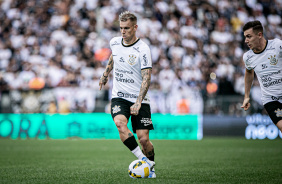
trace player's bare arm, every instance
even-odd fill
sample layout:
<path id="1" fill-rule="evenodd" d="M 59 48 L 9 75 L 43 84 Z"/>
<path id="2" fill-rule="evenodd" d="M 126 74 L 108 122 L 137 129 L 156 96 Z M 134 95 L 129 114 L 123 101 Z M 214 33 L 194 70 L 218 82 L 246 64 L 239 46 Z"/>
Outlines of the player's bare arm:
<path id="1" fill-rule="evenodd" d="M 245 76 L 244 81 L 245 79 L 245 94 L 243 103 L 241 107 L 242 109 L 243 107 L 245 111 L 249 109 L 250 105 L 249 100 L 250 102 L 250 92 L 252 84 L 254 77 L 254 70 L 250 70 L 246 69 Z"/>
<path id="2" fill-rule="evenodd" d="M 152 71 L 150 67 L 149 69 L 145 69 L 141 70 L 142 80 L 142 82 L 140 90 L 139 95 L 135 103 L 135 104 L 132 105 L 130 109 L 131 110 L 131 114 L 136 115 L 138 115 L 141 104 L 147 93 L 150 85 L 151 79 L 151 73 Z"/>
<path id="3" fill-rule="evenodd" d="M 113 68 L 113 62 L 114 64 L 113 60 L 113 56 L 111 55 L 110 57 L 104 73 L 102 75 L 100 79 L 99 85 L 100 87 L 100 91 L 102 88 L 102 86 L 106 84 L 108 80 L 108 76 L 111 71 Z"/>

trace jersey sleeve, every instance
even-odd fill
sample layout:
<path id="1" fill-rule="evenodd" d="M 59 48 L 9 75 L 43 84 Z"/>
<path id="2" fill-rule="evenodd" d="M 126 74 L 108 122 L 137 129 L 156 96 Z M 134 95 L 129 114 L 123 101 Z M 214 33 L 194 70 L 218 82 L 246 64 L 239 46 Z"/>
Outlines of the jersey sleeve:
<path id="1" fill-rule="evenodd" d="M 152 68 L 152 61 L 150 49 L 148 46 L 146 47 L 141 51 L 140 55 L 141 57 L 140 56 L 141 64 L 141 70 L 143 69 Z"/>
<path id="2" fill-rule="evenodd" d="M 248 55 L 247 57 L 248 53 L 246 53 L 243 55 L 243 59 L 246 69 L 251 70 L 254 68 L 252 67 L 250 62 L 248 60 Z"/>
<path id="3" fill-rule="evenodd" d="M 278 39 L 275 39 L 275 47 L 277 50 L 278 54 L 278 58 L 281 62 L 282 58 L 282 40 Z"/>
<path id="4" fill-rule="evenodd" d="M 112 44 L 114 43 L 114 39 L 116 38 L 112 38 L 109 43 L 110 47 L 111 51 L 112 49 Z"/>

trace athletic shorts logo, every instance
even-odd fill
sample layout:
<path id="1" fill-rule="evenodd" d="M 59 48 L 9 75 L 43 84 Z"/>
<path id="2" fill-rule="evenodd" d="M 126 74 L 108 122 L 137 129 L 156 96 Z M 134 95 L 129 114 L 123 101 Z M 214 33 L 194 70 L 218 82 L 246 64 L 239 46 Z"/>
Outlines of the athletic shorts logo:
<path id="1" fill-rule="evenodd" d="M 115 105 L 112 109 L 113 114 L 117 113 L 117 112 L 121 111 L 120 106 Z"/>
<path id="2" fill-rule="evenodd" d="M 278 61 L 276 58 L 276 55 L 272 56 L 269 57 L 271 58 L 267 58 L 270 60 L 270 64 L 272 65 L 276 65 Z"/>
<path id="3" fill-rule="evenodd" d="M 130 57 L 129 58 L 128 62 L 130 65 L 134 65 L 136 63 L 135 59 L 136 61 L 136 56 L 132 54 L 128 56 Z"/>
<path id="4" fill-rule="evenodd" d="M 141 123 L 145 124 L 144 125 L 144 126 L 148 126 L 152 124 L 151 118 L 142 118 L 141 121 Z"/>
<path id="5" fill-rule="evenodd" d="M 282 108 L 281 111 L 278 107 L 278 109 L 273 112 L 275 112 L 277 117 L 282 117 Z"/>

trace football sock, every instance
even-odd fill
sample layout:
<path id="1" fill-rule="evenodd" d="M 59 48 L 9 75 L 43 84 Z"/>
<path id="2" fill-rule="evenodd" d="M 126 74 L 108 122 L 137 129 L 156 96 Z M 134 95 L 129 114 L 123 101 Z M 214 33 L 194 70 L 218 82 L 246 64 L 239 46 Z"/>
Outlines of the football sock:
<path id="1" fill-rule="evenodd" d="M 123 142 L 125 146 L 127 146 L 130 150 L 131 151 L 135 149 L 137 146 L 138 148 L 138 143 L 136 141 L 134 136 L 132 136 L 128 138 Z"/>
<path id="2" fill-rule="evenodd" d="M 146 154 L 148 159 L 152 161 L 154 161 L 154 155 L 155 157 L 154 149 L 153 147 L 152 151 L 150 151 Z M 144 154 L 144 150 L 142 150 L 143 155 Z"/>
<path id="3" fill-rule="evenodd" d="M 130 150 L 137 158 L 141 160 L 144 157 L 146 157 L 142 152 L 139 146 L 138 145 L 137 141 L 136 141 L 134 136 L 132 136 L 130 137 L 123 142 L 125 146 L 127 146 Z"/>
<path id="4" fill-rule="evenodd" d="M 151 155 L 153 156 L 148 157 L 149 160 L 154 161 L 154 156 L 156 155 Z"/>
<path id="5" fill-rule="evenodd" d="M 142 152 L 139 146 L 137 146 L 134 150 L 130 151 L 140 160 L 142 160 L 142 158 L 146 157 Z"/>

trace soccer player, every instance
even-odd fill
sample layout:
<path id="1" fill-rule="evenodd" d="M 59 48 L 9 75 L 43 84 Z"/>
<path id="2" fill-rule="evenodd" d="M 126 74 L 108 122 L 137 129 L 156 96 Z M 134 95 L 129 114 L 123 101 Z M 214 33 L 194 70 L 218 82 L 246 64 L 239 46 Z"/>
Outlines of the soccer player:
<path id="1" fill-rule="evenodd" d="M 244 25 L 243 30 L 245 38 L 245 42 L 248 46 L 251 49 L 243 55 L 243 60 L 245 64 L 246 69 L 245 76 L 245 94 L 243 103 L 241 107 L 247 111 L 250 106 L 250 93 L 251 87 L 254 77 L 254 72 L 256 73 L 260 86 L 262 94 L 262 102 L 265 108 L 273 122 L 280 130 L 282 133 L 282 40 L 278 39 L 266 40 L 263 34 L 263 28 L 261 22 L 256 20 L 257 21 L 250 21 Z"/>
<path id="2" fill-rule="evenodd" d="M 119 15 L 120 30 L 122 36 L 111 38 L 110 45 L 112 52 L 105 70 L 100 79 L 99 85 L 101 90 L 103 85 L 107 83 L 109 74 L 113 69 L 113 84 L 111 104 L 111 114 L 114 121 L 119 132 L 120 139 L 131 151 L 138 159 L 146 161 L 151 166 L 149 178 L 155 178 L 156 176 L 154 166 L 155 165 L 154 158 L 154 149 L 153 145 L 149 139 L 149 130 L 153 130 L 153 126 L 151 118 L 150 101 L 147 92 L 150 85 L 152 65 L 151 54 L 149 46 L 139 38 L 137 38 L 136 33 L 138 27 L 137 23 L 137 19 L 135 15 L 127 11 L 125 11 Z M 127 124 L 131 115 L 131 119 L 133 132 L 137 134 L 138 140 L 142 148 L 142 152 L 132 132 L 128 129 Z"/>

